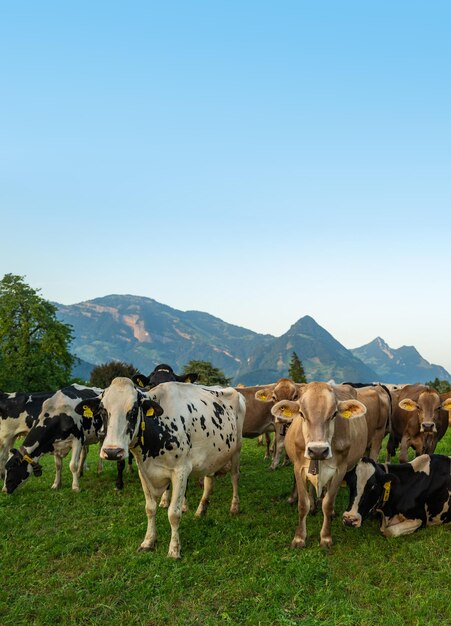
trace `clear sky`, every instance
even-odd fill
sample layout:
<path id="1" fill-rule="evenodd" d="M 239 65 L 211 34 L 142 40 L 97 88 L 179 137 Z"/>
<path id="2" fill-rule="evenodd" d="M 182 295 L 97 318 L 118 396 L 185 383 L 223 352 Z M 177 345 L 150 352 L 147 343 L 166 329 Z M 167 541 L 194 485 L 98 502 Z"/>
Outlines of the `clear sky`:
<path id="1" fill-rule="evenodd" d="M 279 335 L 307 313 L 350 349 L 382 336 L 393 348 L 414 344 L 424 357 L 451 370 L 450 290 L 451 182 L 451 2 L 430 0 L 165 1 L 87 1 L 5 0 L 0 3 L 0 198 L 1 220 L 0 273 L 17 273 L 49 300 L 70 304 L 114 293 L 147 296 L 178 309 L 204 311 L 254 331 Z"/>

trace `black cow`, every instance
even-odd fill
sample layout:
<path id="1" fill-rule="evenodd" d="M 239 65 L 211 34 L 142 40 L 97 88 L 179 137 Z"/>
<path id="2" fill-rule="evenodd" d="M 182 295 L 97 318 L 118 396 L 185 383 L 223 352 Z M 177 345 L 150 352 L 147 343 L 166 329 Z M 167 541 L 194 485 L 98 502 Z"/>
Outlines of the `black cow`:
<path id="1" fill-rule="evenodd" d="M 165 364 L 161 364 L 156 366 L 154 370 L 147 376 L 140 374 L 134 375 L 132 379 L 136 385 L 142 388 L 152 388 L 164 382 L 179 382 L 194 383 L 198 377 L 197 373 L 191 373 L 179 375 L 175 374 L 171 366 Z"/>
<path id="2" fill-rule="evenodd" d="M 451 457 L 434 454 L 430 455 L 424 454 L 405 464 L 380 464 L 368 458 L 364 458 L 346 476 L 346 481 L 350 489 L 350 500 L 349 509 L 343 515 L 343 522 L 348 526 L 359 527 L 364 519 L 375 510 L 382 514 L 381 532 L 386 536 L 398 536 L 412 533 L 418 528 L 429 525 L 437 525 L 451 522 Z"/>
<path id="3" fill-rule="evenodd" d="M 72 386 L 56 392 L 43 402 L 40 414 L 25 438 L 22 446 L 18 449 L 12 449 L 6 465 L 5 489 L 7 493 L 11 493 L 28 479 L 31 474 L 39 475 L 43 472 L 38 462 L 43 453 L 54 453 L 56 468 L 56 476 L 52 488 L 56 489 L 61 486 L 61 477 L 62 459 L 72 449 L 70 468 L 73 477 L 72 490 L 79 491 L 79 478 L 84 460 L 82 453 L 84 446 L 94 443 L 99 441 L 99 434 L 103 425 L 101 418 L 86 411 L 83 417 L 76 413 L 74 409 L 81 401 L 97 397 L 103 390 L 95 388 L 82 387 L 77 385 L 76 389 Z"/>

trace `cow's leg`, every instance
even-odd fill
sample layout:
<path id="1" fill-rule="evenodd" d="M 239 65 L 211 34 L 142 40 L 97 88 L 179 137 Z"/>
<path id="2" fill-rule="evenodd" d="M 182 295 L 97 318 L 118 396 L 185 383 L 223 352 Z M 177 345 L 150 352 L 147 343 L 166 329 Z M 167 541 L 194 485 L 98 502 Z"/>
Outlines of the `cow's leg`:
<path id="1" fill-rule="evenodd" d="M 391 433 L 390 433 L 386 448 L 387 450 L 387 463 L 390 463 L 393 457 L 395 456 L 397 447 L 398 447 L 399 442 L 395 436 Z"/>
<path id="2" fill-rule="evenodd" d="M 83 462 L 81 456 L 82 458 L 82 451 L 84 447 L 78 439 L 72 446 L 72 450 L 71 459 L 69 467 L 72 474 L 72 490 L 78 492 L 80 491 L 79 480 L 79 469 Z"/>
<path id="3" fill-rule="evenodd" d="M 231 514 L 239 514 L 239 494 L 238 490 L 240 471 L 240 449 L 232 455 L 231 464 L 231 470 L 232 492 L 233 490 L 230 511 Z"/>
<path id="4" fill-rule="evenodd" d="M 171 488 L 170 484 L 169 484 L 162 496 L 159 503 L 159 507 L 164 508 L 168 508 L 169 506 L 170 501 L 171 497 Z"/>
<path id="5" fill-rule="evenodd" d="M 213 488 L 214 478 L 213 476 L 204 476 L 203 485 L 203 493 L 197 509 L 195 513 L 196 517 L 201 517 L 206 514 L 209 502 L 209 498 L 211 494 Z"/>
<path id="6" fill-rule="evenodd" d="M 346 467 L 339 471 L 332 479 L 327 489 L 322 501 L 323 523 L 320 534 L 320 545 L 324 548 L 329 548 L 332 546 L 331 525 L 332 518 L 334 514 L 334 506 L 337 493 L 346 473 Z"/>
<path id="7" fill-rule="evenodd" d="M 305 547 L 306 535 L 307 535 L 306 526 L 306 520 L 310 506 L 310 502 L 306 486 L 306 477 L 301 467 L 295 467 L 294 471 L 295 475 L 298 495 L 298 525 L 295 531 L 294 537 L 291 543 L 291 547 Z"/>
<path id="8" fill-rule="evenodd" d="M 187 468 L 182 468 L 180 471 L 175 473 L 172 480 L 172 496 L 168 511 L 168 517 L 171 528 L 171 538 L 168 553 L 168 557 L 179 559 L 181 556 L 181 546 L 178 532 L 182 510 L 182 505 L 185 494 L 189 472 Z"/>
<path id="9" fill-rule="evenodd" d="M 422 524 L 422 519 L 408 519 L 400 514 L 388 519 L 383 515 L 380 529 L 383 535 L 387 537 L 394 537 L 414 533 Z"/>
<path id="10" fill-rule="evenodd" d="M 139 476 L 141 481 L 142 488 L 145 496 L 145 507 L 148 523 L 145 537 L 139 548 L 139 551 L 145 551 L 154 550 L 157 541 L 156 520 L 157 500 L 155 496 L 153 496 L 147 484 L 147 482 L 141 471 L 138 469 Z"/>
<path id="11" fill-rule="evenodd" d="M 264 458 L 266 459 L 270 459 L 271 457 L 271 436 L 269 432 L 264 432 L 266 447 L 265 456 Z"/>
<path id="12" fill-rule="evenodd" d="M 279 466 L 280 458 L 285 449 L 284 444 L 285 437 L 280 433 L 280 428 L 276 427 L 274 443 L 274 451 L 273 460 L 270 467 L 273 471 Z"/>
<path id="13" fill-rule="evenodd" d="M 80 459 L 79 463 L 78 472 L 79 477 L 82 477 L 84 472 L 85 464 L 88 453 L 88 447 L 85 443 L 85 445 L 83 445 L 82 450 L 80 455 Z"/>
<path id="14" fill-rule="evenodd" d="M 117 461 L 117 475 L 116 479 L 115 488 L 117 490 L 122 490 L 124 486 L 123 478 L 123 474 L 125 467 L 125 460 L 123 459 L 119 461 Z"/>
<path id="15" fill-rule="evenodd" d="M 400 448 L 399 462 L 404 463 L 408 462 L 408 450 L 410 443 L 410 439 L 408 435 L 407 434 L 403 434 L 401 441 Z"/>
<path id="16" fill-rule="evenodd" d="M 53 483 L 51 487 L 53 489 L 58 489 L 61 487 L 62 481 L 61 477 L 62 473 L 62 457 L 58 454 L 54 453 L 55 469 L 55 478 Z"/>
<path id="17" fill-rule="evenodd" d="M 17 435 L 13 435 L 4 435 L 0 436 L 0 478 L 3 479 L 5 478 L 5 466 L 9 455 L 9 451 L 14 445 L 15 440 Z"/>
<path id="18" fill-rule="evenodd" d="M 132 473 L 133 471 L 133 455 L 130 451 L 128 457 L 127 471 L 128 473 Z"/>
<path id="19" fill-rule="evenodd" d="M 385 434 L 385 426 L 384 428 L 378 429 L 375 433 L 370 444 L 368 452 L 368 456 L 373 460 L 377 462 L 378 460 L 381 447 Z"/>

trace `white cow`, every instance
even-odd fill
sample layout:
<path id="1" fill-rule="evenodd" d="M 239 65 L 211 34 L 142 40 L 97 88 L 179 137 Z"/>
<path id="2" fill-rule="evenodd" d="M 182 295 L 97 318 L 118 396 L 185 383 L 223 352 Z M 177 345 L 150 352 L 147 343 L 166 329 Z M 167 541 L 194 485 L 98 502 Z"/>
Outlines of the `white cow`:
<path id="1" fill-rule="evenodd" d="M 130 448 L 135 457 L 146 501 L 146 511 L 148 519 L 147 532 L 139 550 L 154 550 L 157 538 L 155 518 L 158 498 L 164 493 L 169 484 L 173 487 L 168 516 L 172 531 L 168 554 L 171 558 L 180 558 L 181 549 L 178 530 L 188 477 L 193 473 L 204 476 L 204 492 L 195 515 L 200 516 L 206 512 L 214 474 L 230 462 L 233 491 L 230 513 L 237 513 L 239 509 L 238 484 L 242 430 L 245 412 L 245 399 L 233 388 L 212 388 L 176 382 L 163 383 L 145 393 L 136 388 L 129 379 L 119 377 L 96 399 L 80 403 L 76 410 L 82 414 L 86 410 L 101 414 L 107 426 L 106 434 L 100 454 L 103 459 L 118 460 L 126 458 Z"/>

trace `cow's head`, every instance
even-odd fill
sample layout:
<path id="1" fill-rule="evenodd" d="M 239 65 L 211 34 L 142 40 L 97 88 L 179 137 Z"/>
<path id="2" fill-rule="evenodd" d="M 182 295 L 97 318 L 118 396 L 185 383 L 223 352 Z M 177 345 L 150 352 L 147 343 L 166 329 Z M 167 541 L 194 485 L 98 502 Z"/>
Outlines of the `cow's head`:
<path id="1" fill-rule="evenodd" d="M 300 395 L 298 401 L 288 401 L 284 400 L 277 403 L 272 407 L 271 412 L 275 418 L 276 423 L 290 423 L 296 417 L 302 419 L 302 431 L 305 443 L 304 457 L 313 460 L 324 460 L 332 457 L 332 440 L 335 430 L 336 418 L 353 419 L 363 416 L 366 412 L 366 407 L 356 399 L 352 399 L 339 401 L 332 386 L 326 383 L 313 382 L 305 385 L 300 391 Z"/>
<path id="2" fill-rule="evenodd" d="M 101 395 L 96 398 L 81 401 L 75 408 L 78 414 L 91 416 L 99 414 L 104 422 L 105 436 L 100 453 L 100 457 L 107 460 L 121 460 L 127 458 L 130 446 L 137 440 L 141 430 L 145 429 L 145 416 L 159 416 L 164 412 L 161 406 L 136 388 L 129 378 L 119 377 L 114 379 L 109 387 L 105 389 Z"/>
<path id="3" fill-rule="evenodd" d="M 435 448 L 437 429 L 437 423 L 439 418 L 440 408 L 451 412 L 451 399 L 446 399 L 441 401 L 439 394 L 433 389 L 428 389 L 420 393 L 417 401 L 407 397 L 399 402 L 399 407 L 404 410 L 410 412 L 417 417 L 419 426 L 420 433 L 422 433 L 424 442 L 423 449 L 423 453 L 432 453 Z"/>
<path id="4" fill-rule="evenodd" d="M 5 486 L 4 490 L 9 494 L 13 493 L 19 486 L 23 485 L 28 478 L 33 474 L 36 476 L 42 476 L 42 468 L 40 464 L 35 461 L 28 455 L 22 446 L 19 450 L 14 448 L 10 450 L 10 454 L 6 463 L 5 468 L 6 473 L 5 478 Z"/>
<path id="5" fill-rule="evenodd" d="M 193 372 L 187 374 L 177 375 L 169 365 L 165 364 L 159 364 L 149 376 L 146 376 L 142 374 L 137 374 L 132 377 L 133 382 L 140 388 L 152 388 L 164 382 L 178 382 L 193 383 L 198 379 L 198 374 Z"/>
<path id="6" fill-rule="evenodd" d="M 374 511 L 382 508 L 389 499 L 392 487 L 399 480 L 395 475 L 385 472 L 382 466 L 371 459 L 364 457 L 357 465 L 354 469 L 347 473 L 345 479 L 350 491 L 350 497 L 348 509 L 343 515 L 343 523 L 348 526 L 356 528 L 361 526 L 362 522 L 366 518 Z"/>
<path id="7" fill-rule="evenodd" d="M 295 401 L 299 396 L 299 391 L 303 384 L 295 384 L 291 379 L 281 378 L 278 382 L 258 390 L 255 394 L 256 399 L 262 402 L 271 402 L 275 403 L 284 400 L 288 400 Z"/>

